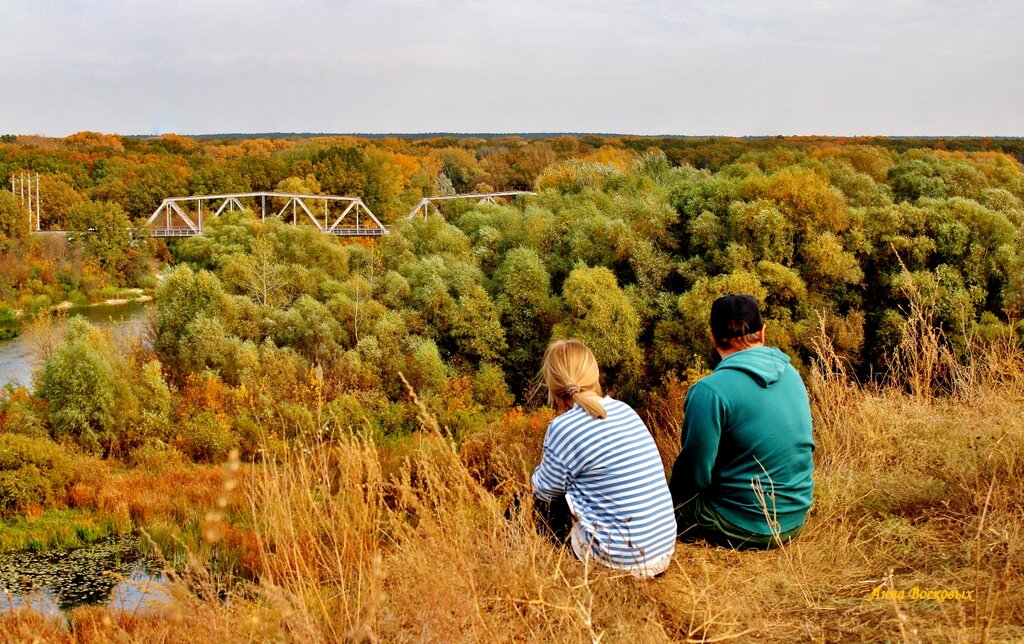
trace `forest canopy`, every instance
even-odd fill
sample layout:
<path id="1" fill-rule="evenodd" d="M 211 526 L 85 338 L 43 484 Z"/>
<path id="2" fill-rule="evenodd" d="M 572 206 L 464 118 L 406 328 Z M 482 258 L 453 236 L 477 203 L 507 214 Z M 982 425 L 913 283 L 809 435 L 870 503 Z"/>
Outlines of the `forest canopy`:
<path id="1" fill-rule="evenodd" d="M 39 173 L 43 225 L 71 230 L 66 243 L 28 234 L 18 196 L 0 189 L 0 296 L 7 311 L 31 312 L 66 299 L 84 300 L 110 286 L 145 287 L 156 294 L 158 314 L 149 352 L 125 359 L 79 328 L 46 366 L 37 395 L 62 407 L 61 415 L 41 419 L 51 437 L 71 437 L 85 450 L 125 451 L 157 436 L 200 458 L 217 458 L 239 443 L 253 456 L 264 437 L 293 435 L 314 427 L 311 391 L 346 423 L 360 423 L 384 433 L 409 431 L 417 424 L 399 374 L 436 408 L 457 436 L 508 406 L 533 401 L 534 378 L 544 347 L 552 338 L 578 336 L 594 347 L 610 391 L 634 402 L 673 379 L 708 367 L 707 316 L 712 299 L 727 292 L 748 292 L 762 301 L 770 338 L 807 370 L 823 331 L 844 370 L 864 380 L 885 379 L 911 332 L 907 321 L 915 311 L 925 316 L 953 359 L 965 359 L 978 338 L 1020 338 L 1024 309 L 1024 181 L 1018 140 L 671 139 L 628 137 L 389 139 L 201 139 L 169 135 L 144 140 L 85 132 L 61 140 L 24 137 L 0 144 L 0 174 Z M 392 230 L 379 240 L 340 241 L 315 230 L 237 211 L 209 219 L 203 236 L 166 243 L 147 237 L 143 221 L 164 197 L 252 190 L 282 190 L 359 196 Z M 405 215 L 425 195 L 529 188 L 538 194 L 497 205 L 450 201 L 439 214 L 407 220 Z M 64 385 L 86 378 L 102 378 L 111 399 L 79 410 Z M 107 410 L 123 398 L 138 421 L 111 423 Z M 224 400 L 188 401 L 194 387 L 220 386 Z M 181 399 L 149 409 L 156 390 Z M 168 434 L 183 426 L 192 439 Z"/>

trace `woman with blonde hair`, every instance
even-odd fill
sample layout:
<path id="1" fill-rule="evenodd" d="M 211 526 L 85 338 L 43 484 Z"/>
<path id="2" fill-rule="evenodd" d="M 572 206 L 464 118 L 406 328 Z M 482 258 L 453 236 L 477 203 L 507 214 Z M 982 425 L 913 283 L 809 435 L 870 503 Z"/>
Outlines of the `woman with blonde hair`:
<path id="1" fill-rule="evenodd" d="M 602 394 L 597 361 L 587 346 L 576 340 L 561 340 L 552 343 L 545 352 L 542 373 L 548 392 L 548 400 L 560 414 L 549 423 L 544 440 L 542 461 L 531 477 L 535 497 L 542 504 L 555 504 L 564 499 L 574 520 L 569 539 L 574 552 L 580 560 L 593 559 L 613 568 L 627 571 L 638 577 L 653 577 L 667 569 L 675 547 L 676 525 L 672 502 L 658 450 L 648 429 L 629 405 Z"/>

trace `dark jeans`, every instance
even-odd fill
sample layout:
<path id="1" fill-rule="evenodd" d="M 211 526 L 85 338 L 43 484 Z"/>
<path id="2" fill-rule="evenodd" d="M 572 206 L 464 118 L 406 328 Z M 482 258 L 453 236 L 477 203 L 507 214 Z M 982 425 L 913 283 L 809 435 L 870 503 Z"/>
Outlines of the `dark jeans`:
<path id="1" fill-rule="evenodd" d="M 562 495 L 549 502 L 534 498 L 534 509 L 540 532 L 559 545 L 564 545 L 568 540 L 573 523 L 573 518 L 570 512 L 569 507 L 564 495 Z"/>
<path id="2" fill-rule="evenodd" d="M 770 549 L 789 542 L 801 532 L 803 525 L 777 535 L 763 535 L 748 531 L 728 521 L 712 506 L 699 497 L 676 507 L 677 530 L 680 541 L 691 542 L 702 539 L 713 545 L 741 550 L 754 549 Z"/>

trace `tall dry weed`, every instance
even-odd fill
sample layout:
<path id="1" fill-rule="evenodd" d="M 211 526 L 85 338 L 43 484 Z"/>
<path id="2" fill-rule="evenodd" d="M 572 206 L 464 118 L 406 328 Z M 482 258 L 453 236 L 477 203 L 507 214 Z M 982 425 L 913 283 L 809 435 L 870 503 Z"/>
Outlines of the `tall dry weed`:
<path id="1" fill-rule="evenodd" d="M 809 339 L 812 355 L 808 387 L 811 404 L 818 465 L 828 469 L 838 468 L 844 463 L 848 464 L 859 458 L 863 447 L 857 443 L 856 436 L 847 430 L 846 425 L 861 399 L 856 385 L 852 381 L 852 371 L 847 363 L 839 356 L 827 331 L 827 320 L 823 314 L 819 314 L 817 332 Z"/>
<path id="2" fill-rule="evenodd" d="M 940 393 L 943 383 L 949 382 L 956 359 L 944 341 L 943 334 L 936 326 L 932 308 L 923 303 L 918 295 L 912 295 L 906 311 L 906 318 L 901 339 L 889 360 L 888 384 L 893 387 L 904 387 L 916 398 L 929 399 Z"/>
<path id="3" fill-rule="evenodd" d="M 239 495 L 244 502 L 208 516 L 212 555 L 183 572 L 171 591 L 174 603 L 160 614 L 132 620 L 91 609 L 74 613 L 78 624 L 69 632 L 42 625 L 23 615 L 0 621 L 0 633 L 23 640 L 35 629 L 54 641 L 556 641 L 626 642 L 645 641 L 1020 641 L 1024 636 L 1024 500 L 1024 401 L 1018 385 L 1023 374 L 1000 367 L 1000 376 L 971 379 L 972 396 L 918 396 L 905 389 L 863 387 L 850 381 L 822 334 L 811 384 L 817 447 L 815 503 L 802 535 L 778 551 L 749 553 L 680 543 L 669 571 L 654 581 L 642 581 L 596 566 L 587 567 L 536 533 L 527 478 L 538 459 L 545 417 L 512 413 L 457 448 L 423 405 L 420 431 L 403 439 L 378 442 L 358 434 L 324 431 L 283 458 L 254 466 L 235 493 L 225 484 L 210 505 L 223 510 L 225 495 Z M 218 550 L 223 558 L 233 549 L 244 549 L 248 582 L 224 580 L 211 572 Z M 913 589 L 969 591 L 974 602 L 897 599 Z M 871 599 L 875 591 L 892 591 L 884 600 Z"/>

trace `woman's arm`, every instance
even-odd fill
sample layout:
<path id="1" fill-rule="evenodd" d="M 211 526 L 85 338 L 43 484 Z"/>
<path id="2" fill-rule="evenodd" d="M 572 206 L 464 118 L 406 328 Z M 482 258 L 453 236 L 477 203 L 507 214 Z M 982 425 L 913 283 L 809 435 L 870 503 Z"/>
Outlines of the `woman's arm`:
<path id="1" fill-rule="evenodd" d="M 569 470 L 559 458 L 545 445 L 543 452 L 542 460 L 531 477 L 531 483 L 535 497 L 540 500 L 549 502 L 560 496 L 564 497 L 569 479 Z"/>

